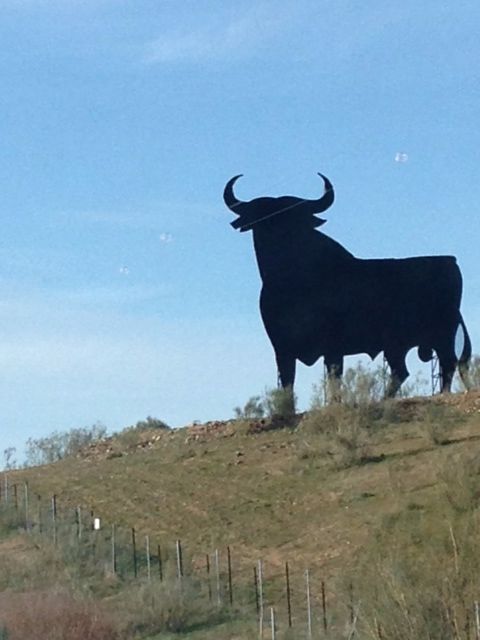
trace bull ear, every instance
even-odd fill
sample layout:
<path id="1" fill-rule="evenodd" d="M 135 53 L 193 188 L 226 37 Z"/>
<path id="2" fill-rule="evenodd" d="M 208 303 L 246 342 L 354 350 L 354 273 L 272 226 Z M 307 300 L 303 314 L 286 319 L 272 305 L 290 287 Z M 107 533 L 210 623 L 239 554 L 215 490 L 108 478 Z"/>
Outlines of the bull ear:
<path id="1" fill-rule="evenodd" d="M 302 206 L 302 213 L 311 214 L 321 213 L 330 207 L 334 201 L 334 190 L 332 185 L 328 178 L 319 172 L 318 175 L 324 180 L 324 193 L 321 198 L 314 200 L 304 200 L 304 204 Z M 324 221 L 319 224 L 323 224 Z"/>
<path id="2" fill-rule="evenodd" d="M 243 174 L 239 174 L 239 175 L 232 177 L 227 183 L 225 187 L 223 197 L 224 201 L 228 208 L 236 214 L 240 215 L 244 207 L 245 203 L 241 201 L 236 198 L 233 191 L 233 187 L 235 183 Z"/>

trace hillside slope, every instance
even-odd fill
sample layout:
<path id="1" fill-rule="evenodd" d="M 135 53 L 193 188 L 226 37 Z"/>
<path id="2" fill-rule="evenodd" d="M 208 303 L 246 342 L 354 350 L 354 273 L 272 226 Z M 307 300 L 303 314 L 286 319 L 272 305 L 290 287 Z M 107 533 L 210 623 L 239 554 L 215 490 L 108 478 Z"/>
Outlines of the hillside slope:
<path id="1" fill-rule="evenodd" d="M 106 522 L 147 534 L 166 547 L 179 538 L 189 553 L 200 558 L 217 548 L 232 547 L 236 567 L 251 567 L 260 557 L 278 570 L 286 560 L 302 566 L 316 567 L 327 579 L 349 566 L 376 530 L 381 530 L 386 516 L 401 512 L 410 505 L 426 508 L 433 500 L 453 460 L 478 453 L 480 433 L 480 393 L 472 392 L 442 398 L 397 400 L 379 415 L 358 410 L 328 409 L 315 416 L 305 416 L 296 429 L 267 430 L 269 424 L 228 422 L 193 426 L 173 431 L 130 433 L 128 441 L 112 438 L 91 448 L 81 456 L 51 465 L 18 471 L 11 475 L 10 482 L 28 481 L 31 490 L 46 499 L 55 494 L 61 507 L 82 505 Z"/>

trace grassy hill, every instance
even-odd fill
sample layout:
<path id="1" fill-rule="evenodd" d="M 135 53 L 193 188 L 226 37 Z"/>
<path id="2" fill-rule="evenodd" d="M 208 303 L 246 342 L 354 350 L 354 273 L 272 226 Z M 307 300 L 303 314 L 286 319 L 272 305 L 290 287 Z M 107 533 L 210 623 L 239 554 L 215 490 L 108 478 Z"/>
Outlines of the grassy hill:
<path id="1" fill-rule="evenodd" d="M 28 483 L 30 517 L 35 521 L 36 494 L 41 495 L 46 519 L 49 497 L 56 494 L 59 513 L 72 513 L 77 505 L 101 518 L 105 530 L 114 523 L 126 547 L 133 526 L 141 547 L 147 534 L 155 552 L 159 543 L 174 567 L 176 540 L 180 540 L 192 575 L 206 575 L 206 553 L 213 564 L 215 549 L 219 550 L 224 581 L 227 545 L 231 552 L 235 602 L 228 621 L 217 615 L 210 618 L 210 627 L 190 625 L 185 638 L 256 638 L 256 611 L 242 606 L 251 598 L 253 568 L 263 561 L 266 604 L 278 607 L 279 638 L 305 638 L 305 569 L 309 568 L 318 634 L 322 623 L 321 582 L 328 591 L 328 622 L 332 637 L 349 637 L 353 621 L 358 638 L 419 638 L 434 615 L 438 622 L 428 632 L 432 638 L 474 638 L 475 602 L 480 596 L 474 589 L 477 550 L 473 545 L 480 494 L 479 459 L 480 419 L 480 392 L 432 398 L 408 399 L 353 409 L 335 406 L 300 416 L 283 428 L 273 420 L 201 424 L 176 430 L 131 431 L 95 444 L 77 456 L 54 464 L 11 472 L 9 483 Z M 17 545 L 17 555 L 28 557 L 27 565 L 35 566 L 35 554 L 46 555 L 44 544 L 32 535 L 5 539 L 3 545 Z M 303 621 L 291 631 L 286 628 L 285 562 L 289 563 L 296 617 Z M 116 586 L 90 588 L 113 611 L 125 605 Z M 421 612 L 412 612 L 422 599 L 415 590 L 431 595 Z M 154 627 L 137 628 L 138 637 L 147 637 Z M 96 559 L 108 563 L 108 547 Z M 212 563 L 210 588 L 216 589 Z M 145 560 L 138 570 L 145 579 Z"/>

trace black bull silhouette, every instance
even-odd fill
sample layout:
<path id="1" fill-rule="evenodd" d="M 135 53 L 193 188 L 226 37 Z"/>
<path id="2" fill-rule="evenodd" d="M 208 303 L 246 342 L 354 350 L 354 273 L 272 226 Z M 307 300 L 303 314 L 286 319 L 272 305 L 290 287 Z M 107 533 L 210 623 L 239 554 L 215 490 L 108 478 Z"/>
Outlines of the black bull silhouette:
<path id="1" fill-rule="evenodd" d="M 232 189 L 240 175 L 234 177 L 225 185 L 224 202 L 238 217 L 231 225 L 241 231 L 252 231 L 257 262 L 263 284 L 260 299 L 260 309 L 264 325 L 274 349 L 280 381 L 283 387 L 293 389 L 297 359 L 310 367 L 323 355 L 329 376 L 341 377 L 343 370 L 344 355 L 367 353 L 373 360 L 382 350 L 392 372 L 386 395 L 393 397 L 409 374 L 404 360 L 411 347 L 418 347 L 419 358 L 425 362 L 432 360 L 434 350 L 439 359 L 443 391 L 449 391 L 456 365 L 466 385 L 471 349 L 469 336 L 460 312 L 462 277 L 455 258 L 451 256 L 414 257 L 402 259 L 358 259 L 334 240 L 315 229 L 327 221 L 314 216 L 330 207 L 334 200 L 334 190 L 328 178 L 318 173 L 325 183 L 325 193 L 317 200 L 307 200 L 290 196 L 257 198 L 248 202 L 237 200 Z M 457 337 L 463 339 L 461 353 L 457 355 L 455 347 Z"/>

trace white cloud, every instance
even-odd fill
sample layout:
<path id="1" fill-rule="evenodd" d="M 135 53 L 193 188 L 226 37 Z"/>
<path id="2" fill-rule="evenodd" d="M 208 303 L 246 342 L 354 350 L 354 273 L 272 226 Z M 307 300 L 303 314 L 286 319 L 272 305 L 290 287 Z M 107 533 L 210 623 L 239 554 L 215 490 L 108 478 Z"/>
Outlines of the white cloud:
<path id="1" fill-rule="evenodd" d="M 288 23 L 286 14 L 279 14 L 278 6 L 274 11 L 273 6 L 261 5 L 256 5 L 253 9 L 225 25 L 211 24 L 192 31 L 179 31 L 172 33 L 166 33 L 147 44 L 144 59 L 147 63 L 191 62 L 199 62 L 236 57 L 249 57 L 260 47 L 280 33 Z"/>

